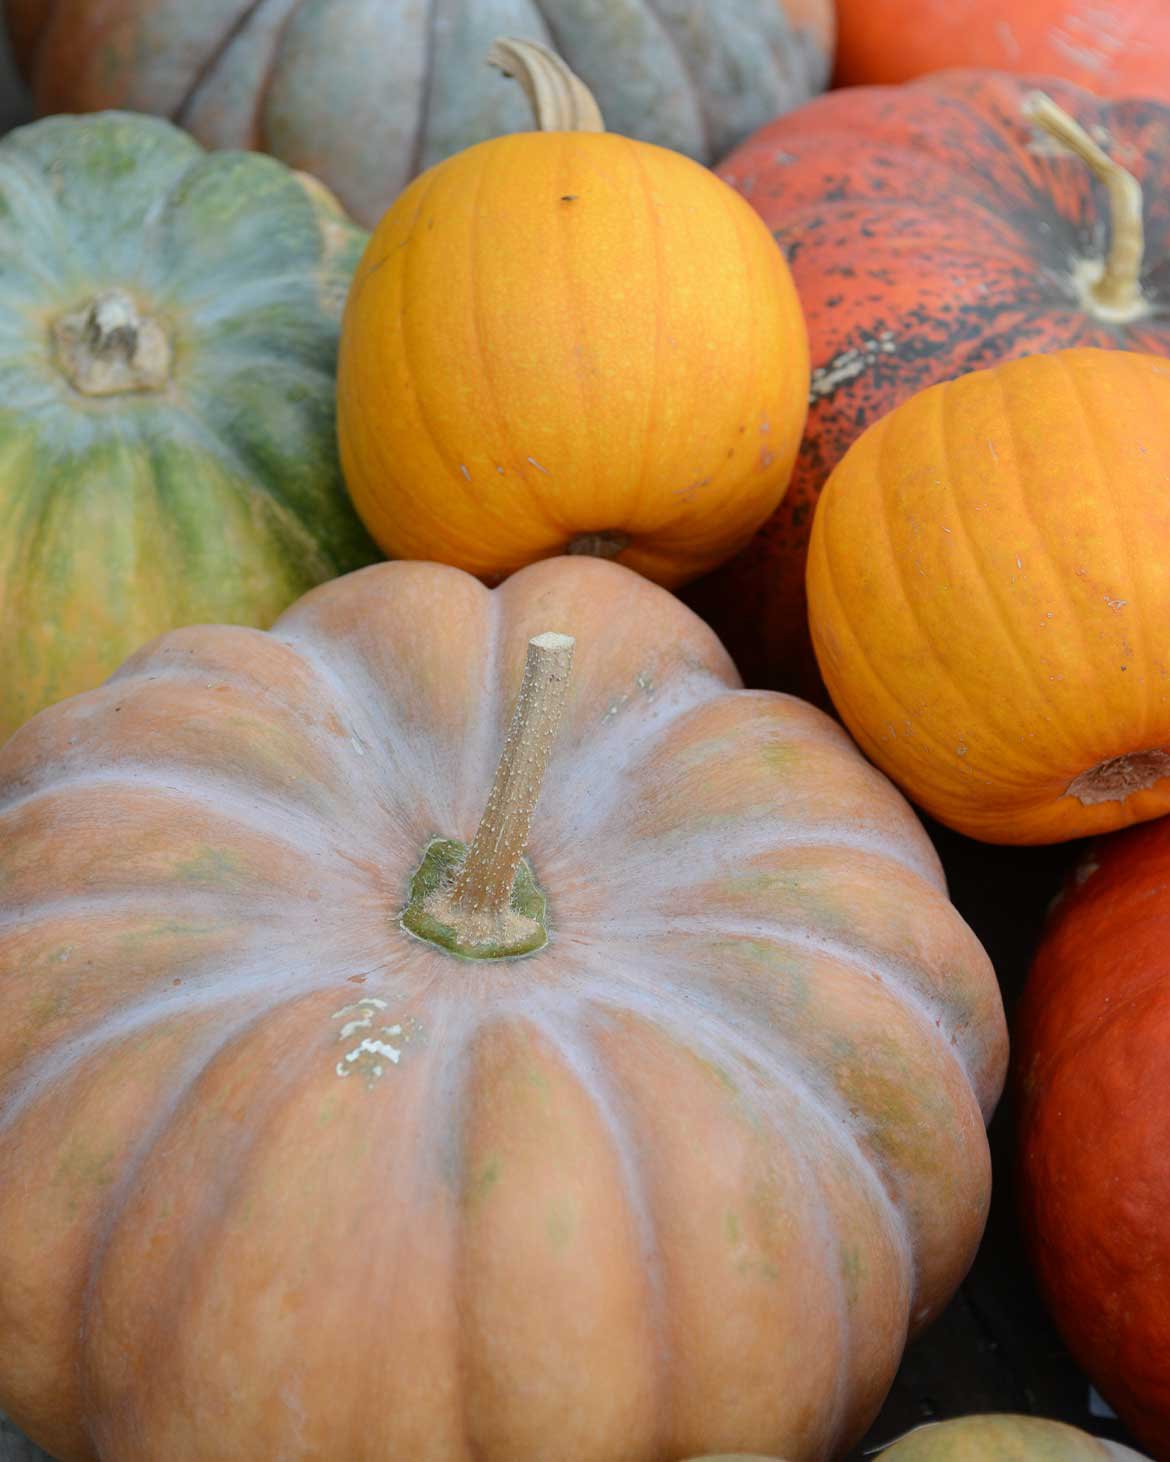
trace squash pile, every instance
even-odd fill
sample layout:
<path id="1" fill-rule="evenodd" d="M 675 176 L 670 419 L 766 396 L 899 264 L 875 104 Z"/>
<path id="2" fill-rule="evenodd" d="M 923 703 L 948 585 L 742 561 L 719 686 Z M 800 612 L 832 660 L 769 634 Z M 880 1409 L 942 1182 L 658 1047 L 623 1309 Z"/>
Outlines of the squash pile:
<path id="1" fill-rule="evenodd" d="M 1170 1456 L 1170 1183 L 1163 1087 L 1170 1051 L 1170 284 L 1170 105 L 1162 11 L 1129 0 L 1087 37 L 1106 101 L 1080 89 L 1008 10 L 991 21 L 1004 68 L 931 74 L 949 55 L 945 21 L 912 0 L 840 1 L 839 79 L 889 82 L 808 99 L 829 77 L 836 20 L 829 2 L 247 0 L 8 0 L 4 18 L 45 118 L 0 140 L 0 1227 L 0 1462 L 12 1424 L 59 1462 L 549 1462 L 844 1462 L 859 1446 L 903 1462 L 1064 1462 Z M 994 1182 L 987 1129 L 1008 1076 L 1014 1039 L 1021 1244 L 1074 1361 L 1120 1416 L 1117 1442 L 1039 1416 L 985 1415 L 870 1433 L 910 1342 L 948 1306 L 982 1243 Z M 1097 839 L 1070 867 L 1010 1032 L 1000 982 L 915 809 L 987 849 Z"/>

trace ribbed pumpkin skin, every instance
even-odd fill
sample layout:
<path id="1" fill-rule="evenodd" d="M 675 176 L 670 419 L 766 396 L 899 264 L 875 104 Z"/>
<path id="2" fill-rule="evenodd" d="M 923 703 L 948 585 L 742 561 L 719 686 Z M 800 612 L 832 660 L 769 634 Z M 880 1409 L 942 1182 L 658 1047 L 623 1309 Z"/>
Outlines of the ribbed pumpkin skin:
<path id="1" fill-rule="evenodd" d="M 1021 1003 L 1016 1075 L 1019 1092 L 1019 1186 L 1025 1224 L 1039 1284 L 1069 1349 L 1137 1438 L 1159 1459 L 1170 1453 L 1170 1293 L 1165 1216 L 1170 1205 L 1170 1164 L 1166 1140 L 1166 1071 L 1170 1045 L 1170 823 L 1165 819 L 1097 843 L 1054 910 Z"/>
<path id="2" fill-rule="evenodd" d="M 1085 350 L 1033 357 L 928 389 L 867 430 L 830 477 L 814 523 L 808 569 L 810 625 L 820 668 L 835 705 L 865 753 L 935 818 L 973 837 L 1008 843 L 1052 842 L 1114 829 L 1170 812 L 1170 706 L 1170 677 L 1163 626 L 1170 620 L 1164 546 L 1170 539 L 1170 363 L 1160 357 Z M 1103 800 L 1082 799 L 1069 785 L 1103 763 L 1143 752 L 1164 756 L 1165 773 L 1152 786 Z"/>
<path id="3" fill-rule="evenodd" d="M 307 588 L 377 557 L 343 490 L 333 423 L 338 316 L 364 234 L 346 220 L 326 193 L 270 159 L 243 154 L 208 156 L 182 132 L 153 118 L 108 114 L 35 123 L 0 141 L 0 679 L 0 740 L 44 705 L 99 683 L 146 640 L 181 624 L 211 620 L 267 625 Z M 51 337 L 54 322 L 116 287 L 162 323 L 175 355 L 170 381 L 162 389 L 102 397 L 82 395 L 62 372 Z"/>
<path id="4" fill-rule="evenodd" d="M 1078 1429 L 1061 1423 L 1026 1415 L 993 1414 L 967 1417 L 920 1427 L 880 1454 L 888 1462 L 1145 1462 L 1134 1450 L 1107 1440 L 1095 1438 Z"/>
<path id="5" fill-rule="evenodd" d="M 1170 108 L 1133 101 L 1108 105 L 1055 80 L 965 71 L 898 88 L 869 88 L 833 93 L 765 129 L 730 158 L 720 172 L 755 205 L 787 253 L 808 322 L 814 382 L 808 424 L 789 489 L 775 514 L 738 558 L 687 593 L 688 600 L 719 632 L 748 683 L 814 692 L 818 679 L 808 640 L 804 574 L 814 508 L 829 473 L 864 429 L 917 391 L 965 372 L 1037 352 L 1087 345 L 1170 354 Z M 1083 163 L 1037 140 L 1022 111 L 1025 97 L 1041 86 L 1145 183 L 1147 263 L 1143 286 L 1154 313 L 1127 325 L 1089 314 L 1074 275 L 1076 261 L 1103 257 L 1106 199 Z"/>
<path id="6" fill-rule="evenodd" d="M 1146 1462 L 1137 1453 L 1119 1444 L 1094 1438 L 1074 1427 L 1030 1416 L 997 1414 L 967 1417 L 920 1427 L 879 1454 L 890 1462 Z M 744 1454 L 724 1454 L 692 1460 L 696 1462 L 782 1462 L 782 1460 Z"/>
<path id="7" fill-rule="evenodd" d="M 801 307 L 783 256 L 750 207 L 711 173 L 676 153 L 609 134 L 529 133 L 482 143 L 415 180 L 377 228 L 359 266 L 344 318 L 338 384 L 338 431 L 347 485 L 368 528 L 389 557 L 443 560 L 495 582 L 529 561 L 565 553 L 578 535 L 618 533 L 630 540 L 619 561 L 672 588 L 734 554 L 772 511 L 788 481 L 806 413 L 809 349 Z"/>
<path id="8" fill-rule="evenodd" d="M 523 97 L 483 65 L 490 43 L 501 34 L 539 40 L 559 51 L 595 94 L 611 128 L 713 162 L 762 123 L 824 89 L 830 71 L 834 30 L 833 0 L 586 0 L 228 0 L 6 0 L 17 53 L 43 111 L 87 111 L 116 105 L 158 113 L 189 127 L 206 146 L 259 148 L 324 179 L 356 218 L 372 227 L 414 174 L 479 141 L 530 125 Z"/>
<path id="9" fill-rule="evenodd" d="M 998 989 L 984 952 L 948 902 L 934 851 L 903 801 L 820 712 L 788 698 L 742 691 L 719 643 L 674 597 L 615 565 L 577 559 L 533 566 L 493 593 L 456 569 L 420 564 L 378 565 L 311 593 L 267 634 L 242 628 L 182 629 L 137 656 L 107 686 L 51 710 L 18 733 L 0 755 L 0 872 L 7 910 L 0 940 L 0 1407 L 65 1462 L 235 1462 L 244 1458 L 649 1461 L 723 1447 L 780 1450 L 797 1462 L 837 1455 L 880 1406 L 907 1337 L 941 1307 L 967 1268 L 984 1222 L 989 1177 L 984 1123 L 1000 1088 L 1006 1044 Z M 553 625 L 578 639 L 569 703 L 528 848 L 551 908 L 552 943 L 531 958 L 485 965 L 454 960 L 396 926 L 411 873 L 433 835 L 471 837 L 485 798 L 529 638 Z"/>
<path id="10" fill-rule="evenodd" d="M 1011 72 L 1060 77 L 1104 96 L 1141 96 L 1170 101 L 1166 56 L 1170 51 L 1170 12 L 1162 0 L 1028 0 L 1025 6 L 1010 0 L 837 0 L 839 36 L 834 77 L 839 85 L 890 84 L 957 67 L 987 67 Z"/>

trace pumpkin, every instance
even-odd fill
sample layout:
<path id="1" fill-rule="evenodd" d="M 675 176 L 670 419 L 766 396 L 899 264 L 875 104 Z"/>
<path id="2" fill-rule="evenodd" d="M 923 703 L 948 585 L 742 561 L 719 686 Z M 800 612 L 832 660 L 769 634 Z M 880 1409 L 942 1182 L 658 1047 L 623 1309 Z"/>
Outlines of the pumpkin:
<path id="1" fill-rule="evenodd" d="M 1078 350 L 1022 359 L 927 389 L 868 429 L 836 468 L 820 501 L 807 568 L 811 630 L 820 668 L 837 709 L 865 753 L 936 819 L 970 836 L 998 843 L 1046 843 L 1107 831 L 1170 812 L 1170 683 L 1162 626 L 1170 615 L 1170 582 L 1164 573 L 1164 544 L 1170 540 L 1170 361 L 1137 353 Z"/>
<path id="2" fill-rule="evenodd" d="M 937 1313 L 967 1268 L 984 1223 L 989 1177 L 984 1121 L 998 1093 L 1006 1047 L 999 992 L 985 953 L 947 900 L 935 853 L 904 801 L 821 712 L 789 698 L 744 691 L 716 638 L 671 595 L 622 567 L 582 557 L 533 565 L 493 592 L 455 568 L 410 562 L 374 566 L 311 592 L 267 633 L 242 627 L 182 628 L 137 654 L 106 686 L 46 711 L 0 751 L 0 1113 L 0 1407 L 65 1462 L 298 1456 L 647 1462 L 722 1447 L 781 1449 L 795 1462 L 829 1457 L 862 1431 L 887 1391 L 907 1336 Z"/>
<path id="3" fill-rule="evenodd" d="M 1069 1349 L 1132 1432 L 1158 1458 L 1170 1455 L 1170 1241 L 1167 1231 L 1170 1185 L 1166 1137 L 1166 1070 L 1170 1044 L 1170 822 L 1161 819 L 1093 845 L 1053 911 L 1020 1005 L 1017 1064 L 1020 1204 L 1038 1283 Z"/>
<path id="4" fill-rule="evenodd" d="M 1008 0 L 837 0 L 839 36 L 835 75 L 839 84 L 896 83 L 956 67 L 983 67 L 1063 78 L 1106 96 L 1143 96 L 1170 102 L 1170 80 L 1164 60 L 1170 51 L 1170 12 L 1161 0 L 1029 0 L 1025 6 Z"/>
<path id="5" fill-rule="evenodd" d="M 265 157 L 207 154 L 181 131 L 157 119 L 110 114 L 35 123 L 0 141 L 0 667 L 0 740 L 45 704 L 98 684 L 145 641 L 177 625 L 209 619 L 265 626 L 309 587 L 376 558 L 342 485 L 333 420 L 338 329 L 344 294 L 364 238 L 321 187 Z"/>
<path id="6" fill-rule="evenodd" d="M 921 1426 L 878 1454 L 891 1462 L 1145 1462 L 1139 1455 L 1123 1445 L 1093 1438 L 1078 1429 L 1064 1424 L 1024 1415 L 990 1414 L 960 1418 Z M 743 1454 L 725 1454 L 693 1460 L 697 1462 L 781 1462 L 781 1460 Z"/>
<path id="7" fill-rule="evenodd" d="M 1128 1447 L 1103 1439 L 1097 1439 L 1070 1425 L 1026 1415 L 988 1414 L 960 1418 L 919 1427 L 879 1455 L 890 1462 L 1143 1462 L 1142 1458 Z"/>
<path id="8" fill-rule="evenodd" d="M 829 473 L 863 429 L 922 388 L 1005 359 L 1083 345 L 1170 354 L 1170 110 L 1152 103 L 1102 104 L 1075 87 L 1046 81 L 1050 104 L 1035 94 L 1036 83 L 988 73 L 956 73 L 904 87 L 837 92 L 768 128 L 729 159 L 722 172 L 760 211 L 788 255 L 808 320 L 813 368 L 808 426 L 788 493 L 746 551 L 686 596 L 722 636 L 748 683 L 817 692 L 819 682 L 808 636 L 804 576 L 813 511 Z M 1102 290 L 1103 264 L 1113 254 L 1109 284 Z"/>
<path id="9" fill-rule="evenodd" d="M 397 201 L 375 232 L 358 268 L 343 324 L 338 389 L 338 429 L 346 481 L 361 516 L 387 556 L 445 561 L 494 582 L 534 559 L 570 553 L 607 555 L 672 588 L 730 556 L 773 510 L 787 483 L 806 414 L 809 357 L 801 308 L 781 253 L 752 210 L 711 173 L 681 155 L 604 132 L 591 98 L 558 58 L 529 44 L 508 42 L 493 54 L 529 88 L 543 130 L 485 142 L 423 174 Z"/>
<path id="10" fill-rule="evenodd" d="M 416 173 L 477 142 L 526 126 L 522 102 L 483 69 L 483 58 L 497 34 L 518 34 L 556 47 L 586 80 L 617 130 L 712 162 L 759 125 L 824 89 L 830 71 L 834 34 L 833 0 L 738 0 L 733 6 L 702 0 L 489 0 L 267 0 L 76 0 L 52 7 L 41 0 L 6 0 L 16 53 L 43 111 L 87 111 L 115 106 L 158 113 L 184 125 L 209 148 L 258 148 L 323 178 L 354 216 L 371 227 Z"/>

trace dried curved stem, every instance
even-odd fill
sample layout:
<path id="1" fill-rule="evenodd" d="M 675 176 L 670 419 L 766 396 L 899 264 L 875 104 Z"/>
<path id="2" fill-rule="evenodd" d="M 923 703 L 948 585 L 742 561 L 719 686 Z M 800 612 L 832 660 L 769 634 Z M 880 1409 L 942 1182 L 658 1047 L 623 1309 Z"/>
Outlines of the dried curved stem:
<path id="1" fill-rule="evenodd" d="M 519 82 L 532 108 L 538 131 L 605 132 L 605 124 L 595 99 L 585 85 L 556 53 L 537 42 L 513 38 L 501 38 L 493 42 L 486 61 Z"/>
<path id="2" fill-rule="evenodd" d="M 1110 199 L 1110 245 L 1102 274 L 1089 288 L 1090 295 L 1103 313 L 1114 319 L 1134 318 L 1146 307 L 1140 284 L 1144 260 L 1143 190 L 1137 179 L 1099 146 L 1073 117 L 1042 92 L 1033 92 L 1025 102 L 1025 113 L 1047 134 L 1087 165 L 1106 188 Z"/>

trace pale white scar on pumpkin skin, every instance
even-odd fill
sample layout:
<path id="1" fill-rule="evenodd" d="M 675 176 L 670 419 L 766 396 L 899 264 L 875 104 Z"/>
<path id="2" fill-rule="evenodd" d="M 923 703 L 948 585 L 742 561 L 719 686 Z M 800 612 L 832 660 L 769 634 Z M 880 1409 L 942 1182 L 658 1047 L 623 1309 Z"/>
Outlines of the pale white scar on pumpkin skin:
<path id="1" fill-rule="evenodd" d="M 371 1082 L 384 1074 L 384 1060 L 396 1065 L 401 1061 L 404 1046 L 410 1039 L 410 1035 L 401 1023 L 380 1026 L 376 1035 L 363 1036 L 353 1048 L 346 1052 L 335 1068 L 338 1077 L 348 1077 L 355 1071 L 362 1071 Z M 373 1030 L 378 1013 L 387 1008 L 387 1002 L 377 997 L 366 997 L 335 1012 L 331 1018 L 337 1020 L 349 1016 L 338 1033 L 338 1041 L 347 1042 L 360 1032 Z M 393 1038 L 402 1038 L 401 1045 L 392 1044 Z"/>

